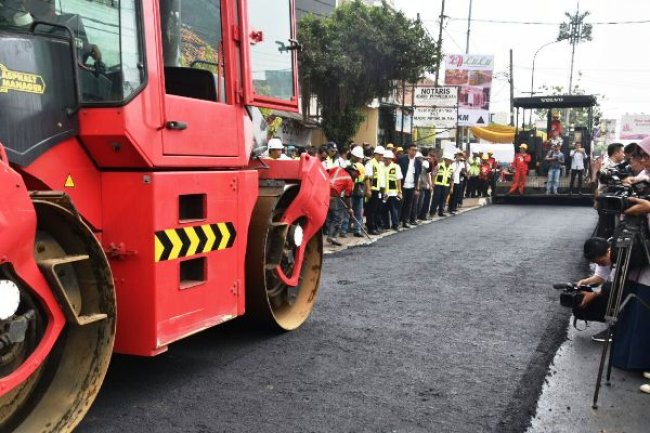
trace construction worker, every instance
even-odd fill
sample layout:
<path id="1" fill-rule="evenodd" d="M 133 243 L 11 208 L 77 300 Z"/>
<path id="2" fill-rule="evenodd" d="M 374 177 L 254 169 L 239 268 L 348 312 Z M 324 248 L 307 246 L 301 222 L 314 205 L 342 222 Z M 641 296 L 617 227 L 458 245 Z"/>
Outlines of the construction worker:
<path id="1" fill-rule="evenodd" d="M 386 182 L 385 195 L 383 201 L 382 218 L 385 225 L 385 229 L 391 228 L 396 231 L 399 231 L 400 215 L 400 210 L 402 198 L 402 184 L 403 176 L 402 171 L 399 165 L 393 161 L 394 155 L 392 151 L 386 150 L 384 154 L 384 159 Z"/>
<path id="2" fill-rule="evenodd" d="M 354 180 L 358 175 L 356 169 L 352 167 L 345 169 L 335 166 L 327 171 L 330 177 L 330 204 L 327 217 L 326 225 L 327 243 L 337 246 L 343 245 L 336 239 L 341 227 L 342 217 L 345 213 L 352 213 L 350 198 L 353 191 L 354 184 Z"/>
<path id="3" fill-rule="evenodd" d="M 367 200 L 366 219 L 367 230 L 369 234 L 376 235 L 380 234 L 378 223 L 379 211 L 385 188 L 386 179 L 382 162 L 385 149 L 381 146 L 377 146 L 373 152 L 373 157 L 365 164 L 366 184 L 366 196 Z"/>
<path id="4" fill-rule="evenodd" d="M 494 196 L 496 188 L 496 181 L 497 177 L 498 163 L 496 159 L 492 150 L 489 150 L 487 154 L 488 156 L 488 163 L 490 167 L 489 180 L 490 196 Z"/>
<path id="5" fill-rule="evenodd" d="M 478 196 L 479 186 L 479 178 L 481 162 L 478 152 L 473 152 L 472 157 L 469 158 L 469 162 L 468 175 L 469 176 L 468 187 L 466 193 L 466 198 Z"/>
<path id="6" fill-rule="evenodd" d="M 363 237 L 361 225 L 363 221 L 363 216 L 365 193 L 366 188 L 365 179 L 365 168 L 363 164 L 364 152 L 362 146 L 354 146 L 350 153 L 351 161 L 351 167 L 355 168 L 358 172 L 358 175 L 355 180 L 353 190 L 351 196 L 351 203 L 353 211 L 353 236 L 358 237 Z"/>
<path id="7" fill-rule="evenodd" d="M 284 147 L 281 140 L 278 138 L 271 138 L 268 143 L 268 158 L 276 160 L 287 160 L 291 159 L 287 155 L 283 153 Z"/>
<path id="8" fill-rule="evenodd" d="M 334 142 L 328 142 L 325 146 L 326 157 L 323 160 L 321 157 L 323 166 L 326 170 L 328 170 L 334 167 L 338 166 L 336 162 L 337 158 L 335 158 L 338 150 L 337 144 Z"/>
<path id="9" fill-rule="evenodd" d="M 453 155 L 448 154 L 444 154 L 442 162 L 438 163 L 436 174 L 434 178 L 434 190 L 431 211 L 432 216 L 435 212 L 437 207 L 438 216 L 444 216 L 444 208 L 448 197 L 453 174 L 453 167 L 452 163 Z"/>
<path id="10" fill-rule="evenodd" d="M 516 190 L 521 194 L 523 194 L 525 190 L 526 180 L 528 172 L 528 165 L 531 160 L 531 156 L 526 152 L 528 147 L 526 144 L 522 143 L 519 147 L 520 151 L 515 156 L 512 165 L 515 171 L 512 187 L 507 194 L 513 194 Z"/>

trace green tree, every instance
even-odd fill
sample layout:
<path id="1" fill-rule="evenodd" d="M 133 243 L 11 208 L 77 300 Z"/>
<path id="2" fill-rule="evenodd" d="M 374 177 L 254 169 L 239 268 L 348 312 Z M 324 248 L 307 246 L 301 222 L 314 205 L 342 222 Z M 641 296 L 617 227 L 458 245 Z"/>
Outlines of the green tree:
<path id="1" fill-rule="evenodd" d="M 300 58 L 300 79 L 304 104 L 308 104 L 312 94 L 317 97 L 321 108 L 322 126 L 326 136 L 340 144 L 346 144 L 356 132 L 363 118 L 360 109 L 376 98 L 388 96 L 395 85 L 401 86 L 402 82 L 414 82 L 428 70 L 432 69 L 436 62 L 435 44 L 420 22 L 409 19 L 403 13 L 394 11 L 384 3 L 382 7 L 369 6 L 357 0 L 339 6 L 330 17 L 320 18 L 310 15 L 303 17 L 299 23 L 298 35 L 303 48 Z"/>

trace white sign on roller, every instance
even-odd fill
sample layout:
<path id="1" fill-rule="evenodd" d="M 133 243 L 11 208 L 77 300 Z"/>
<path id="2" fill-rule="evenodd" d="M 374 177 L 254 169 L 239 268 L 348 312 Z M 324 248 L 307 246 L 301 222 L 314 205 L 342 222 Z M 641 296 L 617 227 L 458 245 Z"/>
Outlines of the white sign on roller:
<path id="1" fill-rule="evenodd" d="M 441 87 L 435 87 L 427 86 L 425 87 L 419 87 L 415 88 L 414 101 L 415 106 L 422 107 L 456 107 L 458 102 L 458 92 L 456 87 L 449 86 Z"/>
<path id="2" fill-rule="evenodd" d="M 415 127 L 434 127 L 438 129 L 451 128 L 455 128 L 457 120 L 457 112 L 456 108 L 443 108 L 421 107 L 416 107 L 413 120 Z"/>

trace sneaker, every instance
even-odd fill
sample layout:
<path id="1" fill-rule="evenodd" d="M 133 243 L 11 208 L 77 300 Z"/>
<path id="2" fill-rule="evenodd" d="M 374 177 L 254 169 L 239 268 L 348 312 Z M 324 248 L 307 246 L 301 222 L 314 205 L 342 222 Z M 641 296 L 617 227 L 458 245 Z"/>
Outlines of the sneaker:
<path id="1" fill-rule="evenodd" d="M 644 372 L 643 375 L 643 377 L 650 380 L 650 372 Z"/>
<path id="2" fill-rule="evenodd" d="M 592 340 L 598 342 L 605 342 L 608 336 L 608 329 L 606 329 L 592 336 Z M 612 340 L 610 337 L 609 342 L 613 341 Z"/>
<path id="3" fill-rule="evenodd" d="M 640 391 L 644 393 L 650 394 L 650 384 L 644 384 L 640 386 Z"/>
<path id="4" fill-rule="evenodd" d="M 352 235 L 355 237 L 362 238 L 364 237 L 364 235 L 358 232 L 356 232 Z"/>
<path id="5" fill-rule="evenodd" d="M 343 233 L 342 233 L 338 236 L 342 238 L 347 238 L 348 236 L 349 235 L 345 232 Z"/>

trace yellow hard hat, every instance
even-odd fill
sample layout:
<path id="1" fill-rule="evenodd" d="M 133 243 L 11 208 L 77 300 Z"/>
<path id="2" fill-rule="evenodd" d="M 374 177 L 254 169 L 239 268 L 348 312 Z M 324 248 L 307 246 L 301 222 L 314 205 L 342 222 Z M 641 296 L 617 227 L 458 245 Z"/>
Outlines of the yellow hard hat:
<path id="1" fill-rule="evenodd" d="M 394 148 L 394 144 L 393 143 L 389 143 L 386 145 L 386 149 L 392 149 Z"/>
<path id="2" fill-rule="evenodd" d="M 527 144 L 523 143 L 519 145 L 520 149 L 524 149 L 526 150 L 528 148 Z"/>
<path id="3" fill-rule="evenodd" d="M 488 155 L 484 154 L 482 157 L 482 160 L 487 160 L 489 159 Z"/>
<path id="4" fill-rule="evenodd" d="M 397 147 L 396 150 L 396 152 L 403 152 L 403 148 L 401 147 Z"/>

